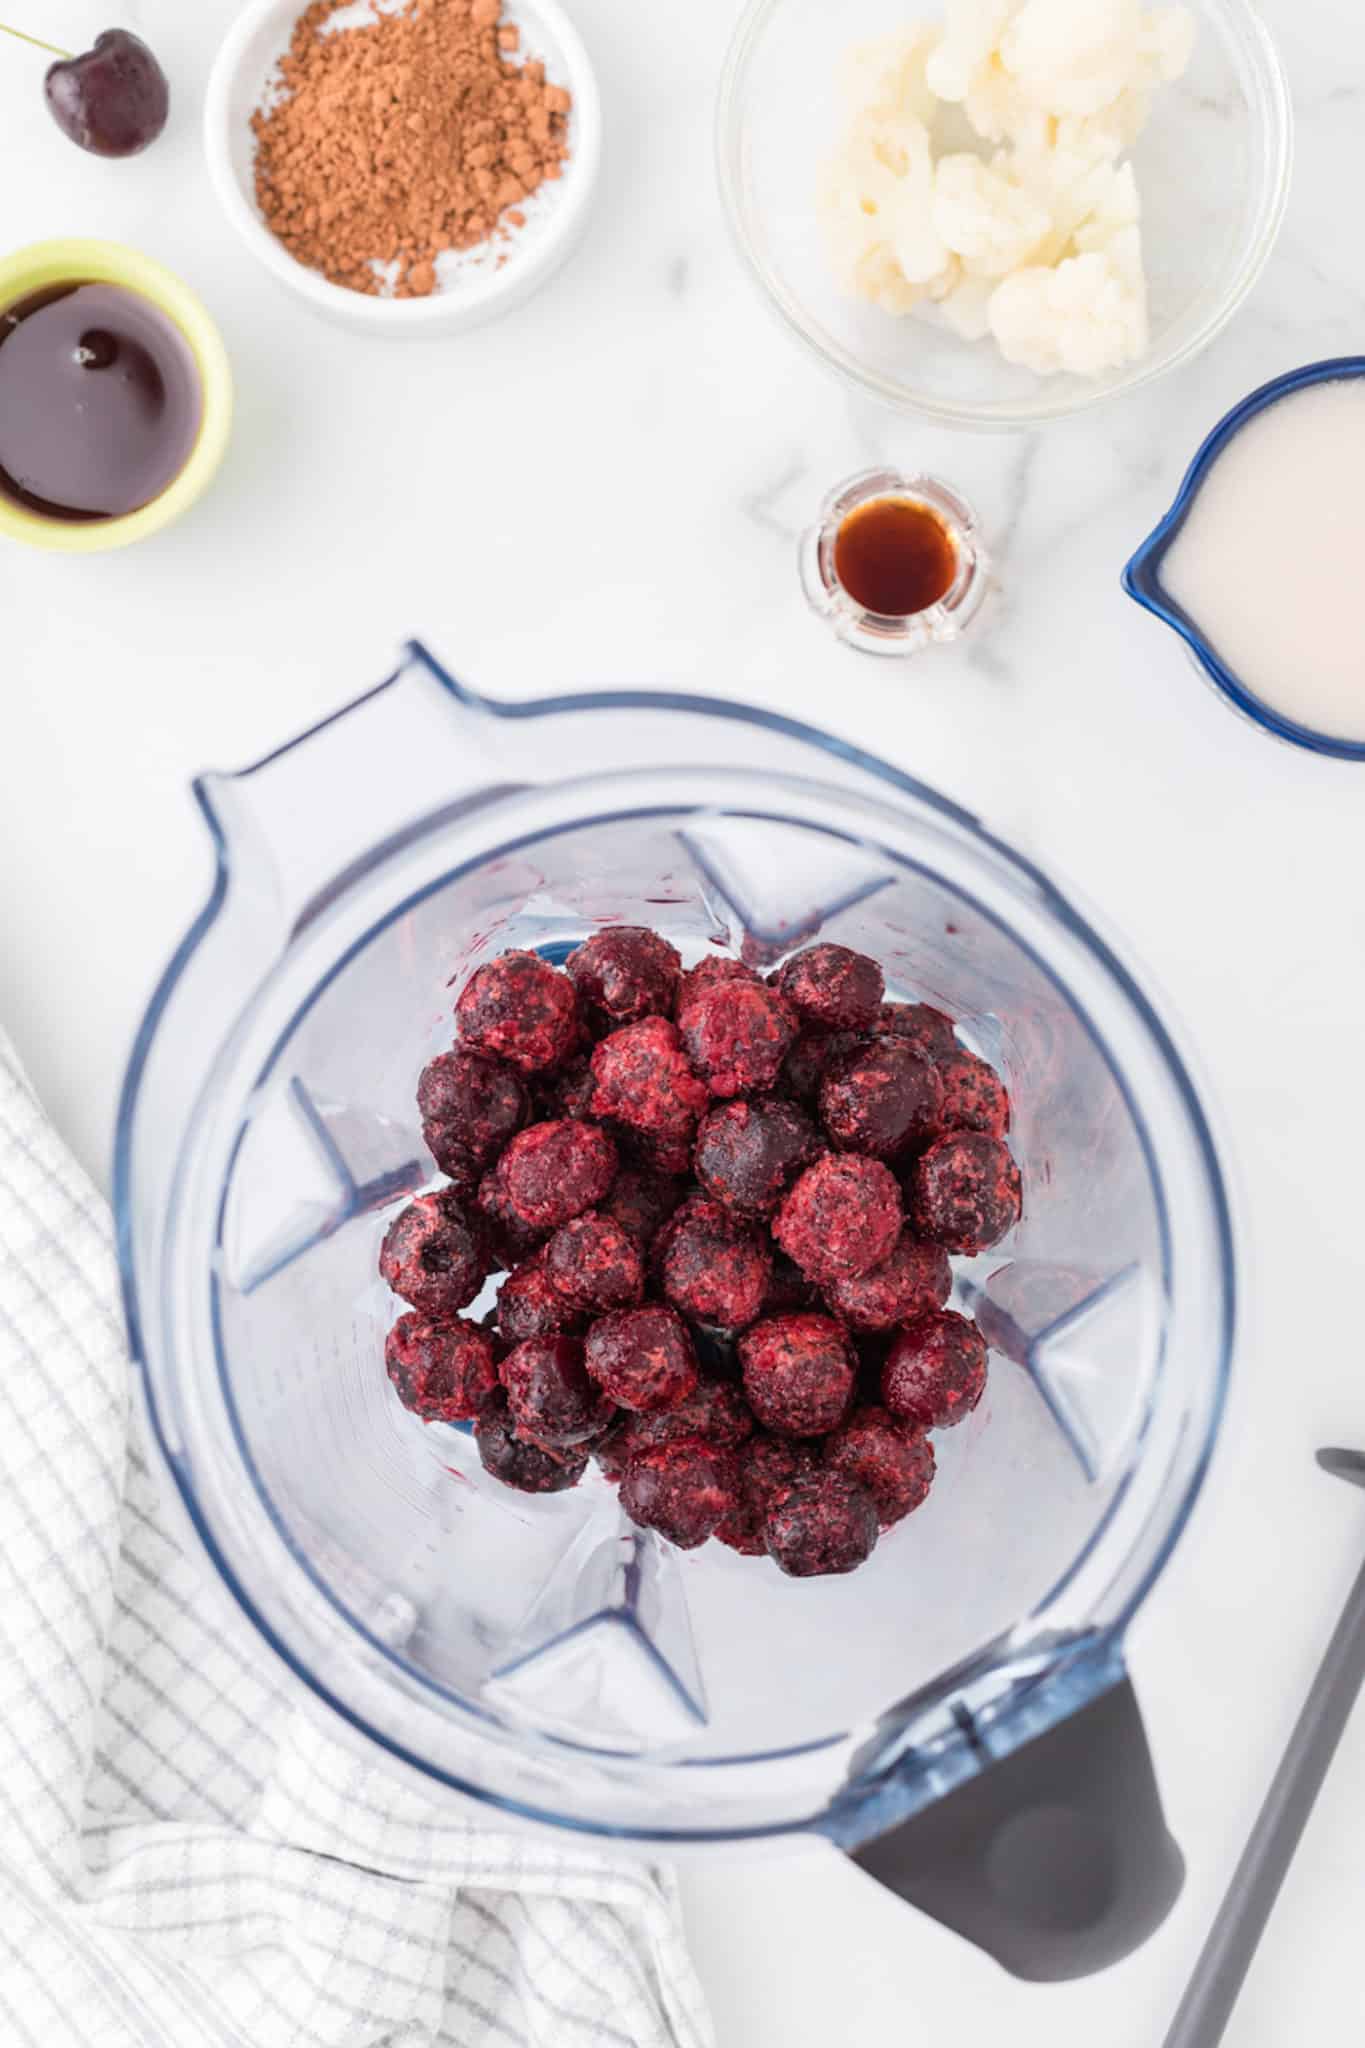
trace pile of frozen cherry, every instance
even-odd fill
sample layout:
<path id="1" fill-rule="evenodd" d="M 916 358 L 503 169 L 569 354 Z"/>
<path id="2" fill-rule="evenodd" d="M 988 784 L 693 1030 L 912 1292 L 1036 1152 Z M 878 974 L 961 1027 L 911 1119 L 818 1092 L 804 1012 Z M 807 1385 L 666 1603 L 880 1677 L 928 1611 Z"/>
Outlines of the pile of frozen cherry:
<path id="1" fill-rule="evenodd" d="M 1005 1142 L 1010 1104 L 996 1072 L 959 1043 L 950 1018 L 927 1005 L 887 1003 L 879 964 L 841 946 L 820 943 L 790 957 L 766 980 L 734 958 L 712 957 L 685 973 L 675 948 L 647 928 L 598 931 L 556 968 L 532 953 L 510 951 L 475 971 L 456 1002 L 457 1045 L 424 1068 L 417 1093 L 426 1141 L 449 1185 L 413 1199 L 387 1230 L 379 1262 L 384 1279 L 411 1307 L 388 1334 L 386 1368 L 403 1404 L 427 1421 L 471 1421 L 484 1467 L 505 1485 L 533 1494 L 574 1487 L 593 1456 L 635 1522 L 688 1549 L 711 1537 L 799 1576 L 852 1571 L 928 1495 L 936 1467 L 929 1431 L 957 1423 L 981 1400 L 988 1350 L 973 1321 L 948 1310 L 951 1253 L 976 1254 L 996 1243 L 1020 1217 L 1020 1174 Z M 480 1325 L 459 1315 L 500 1271 L 496 1310 Z"/>

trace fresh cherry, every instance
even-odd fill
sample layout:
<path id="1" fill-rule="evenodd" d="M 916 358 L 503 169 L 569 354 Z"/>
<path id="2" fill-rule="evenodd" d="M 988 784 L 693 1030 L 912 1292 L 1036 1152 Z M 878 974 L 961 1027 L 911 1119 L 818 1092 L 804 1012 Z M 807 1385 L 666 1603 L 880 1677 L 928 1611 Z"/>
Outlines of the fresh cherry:
<path id="1" fill-rule="evenodd" d="M 123 28 L 101 32 L 91 49 L 75 56 L 0 23 L 3 31 L 51 52 L 57 59 L 46 72 L 45 93 L 50 111 L 61 130 L 80 147 L 101 157 L 118 158 L 137 154 L 154 142 L 164 130 L 169 110 L 168 81 L 153 53 L 141 39 Z"/>

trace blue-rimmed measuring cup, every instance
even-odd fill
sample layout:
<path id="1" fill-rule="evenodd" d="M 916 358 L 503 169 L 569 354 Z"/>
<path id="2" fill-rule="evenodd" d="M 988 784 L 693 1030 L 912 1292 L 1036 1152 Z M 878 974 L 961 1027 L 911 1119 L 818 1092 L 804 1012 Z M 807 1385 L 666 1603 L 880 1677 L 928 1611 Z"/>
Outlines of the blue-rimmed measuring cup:
<path id="1" fill-rule="evenodd" d="M 1196 454 L 1170 510 L 1129 561 L 1122 576 L 1128 594 L 1181 636 L 1207 679 L 1241 713 L 1260 728 L 1291 744 L 1322 754 L 1350 760 L 1365 760 L 1365 740 L 1345 738 L 1304 725 L 1267 703 L 1224 661 L 1197 619 L 1173 597 L 1162 581 L 1163 565 L 1217 462 L 1242 429 L 1274 405 L 1314 386 L 1365 376 L 1365 357 L 1352 356 L 1325 360 L 1287 373 L 1250 393 L 1214 427 Z"/>

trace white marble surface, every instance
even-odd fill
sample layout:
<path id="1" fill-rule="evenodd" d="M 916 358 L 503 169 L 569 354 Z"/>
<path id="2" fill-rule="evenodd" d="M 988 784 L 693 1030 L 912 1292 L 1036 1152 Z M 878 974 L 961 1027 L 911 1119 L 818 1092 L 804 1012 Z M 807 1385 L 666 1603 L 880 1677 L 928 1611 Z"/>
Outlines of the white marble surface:
<path id="1" fill-rule="evenodd" d="M 1227 1435 L 1193 1527 L 1135 1634 L 1135 1662 L 1173 1823 L 1190 1860 L 1184 1901 L 1145 1951 L 1106 1976 L 1062 1989 L 1026 1989 L 828 1856 L 712 1863 L 685 1878 L 691 1928 L 724 2048 L 998 2038 L 1059 2048 L 1155 2048 L 1365 1542 L 1365 1502 L 1314 1472 L 1316 1444 L 1365 1442 L 1359 1157 L 1365 1136 L 1356 1036 L 1365 993 L 1363 770 L 1276 747 L 1236 721 L 1197 683 L 1173 641 L 1121 596 L 1119 566 L 1162 508 L 1198 438 L 1225 406 L 1270 373 L 1365 344 L 1365 244 L 1360 221 L 1365 18 L 1344 0 L 1269 0 L 1300 113 L 1299 170 L 1286 234 L 1252 301 L 1204 360 L 1134 401 L 1030 439 L 948 437 L 849 398 L 772 325 L 727 245 L 710 171 L 710 99 L 734 8 L 725 0 L 678 9 L 574 0 L 600 69 L 609 131 L 602 197 L 584 249 L 532 308 L 465 340 L 397 348 L 331 331 L 266 283 L 218 219 L 198 157 L 197 103 L 233 0 L 125 0 L 119 18 L 146 29 L 176 82 L 174 123 L 145 160 L 107 166 L 73 152 L 42 112 L 39 59 L 0 47 L 0 246 L 70 231 L 139 242 L 198 284 L 222 323 L 240 378 L 238 427 L 221 483 L 193 518 L 141 551 L 89 561 L 0 553 L 0 1009 L 56 1116 L 89 1164 L 104 1174 L 120 1067 L 149 983 L 205 888 L 207 855 L 185 786 L 197 768 L 240 765 L 378 677 L 411 630 L 488 689 L 527 694 L 560 684 L 675 683 L 778 705 L 857 737 L 966 802 L 1077 884 L 1148 967 L 1205 1071 L 1244 1194 L 1246 1321 Z M 803 609 L 792 540 L 829 482 L 875 458 L 938 467 L 979 501 L 1007 594 L 976 654 L 884 667 L 839 650 Z M 1365 1901 L 1365 1711 L 1356 1717 L 1228 2036 L 1230 2048 L 1355 2043 L 1365 2022 L 1358 1944 Z M 6 16 L 70 42 L 107 25 L 107 0 L 11 1 Z"/>

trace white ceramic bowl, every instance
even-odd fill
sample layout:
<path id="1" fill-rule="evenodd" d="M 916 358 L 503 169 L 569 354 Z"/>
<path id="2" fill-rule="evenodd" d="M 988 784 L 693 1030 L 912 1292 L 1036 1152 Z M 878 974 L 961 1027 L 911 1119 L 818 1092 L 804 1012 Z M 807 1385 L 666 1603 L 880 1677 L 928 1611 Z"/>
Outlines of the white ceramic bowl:
<path id="1" fill-rule="evenodd" d="M 557 269 L 582 235 L 598 173 L 601 145 L 601 110 L 596 78 L 582 40 L 557 0 L 509 0 L 505 19 L 521 28 L 523 56 L 543 59 L 550 81 L 568 87 L 573 103 L 569 131 L 570 155 L 560 179 L 543 187 L 525 203 L 526 225 L 507 240 L 488 245 L 503 262 L 468 252 L 437 263 L 445 276 L 432 297 L 411 299 L 372 297 L 334 284 L 294 259 L 266 225 L 253 195 L 255 142 L 250 125 L 307 0 L 248 0 L 218 53 L 209 81 L 204 118 L 205 147 L 210 178 L 227 217 L 248 248 L 269 273 L 322 314 L 370 333 L 417 336 L 449 333 L 472 327 L 524 301 Z"/>

